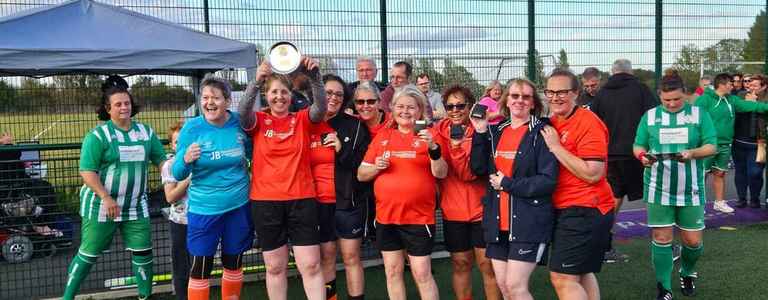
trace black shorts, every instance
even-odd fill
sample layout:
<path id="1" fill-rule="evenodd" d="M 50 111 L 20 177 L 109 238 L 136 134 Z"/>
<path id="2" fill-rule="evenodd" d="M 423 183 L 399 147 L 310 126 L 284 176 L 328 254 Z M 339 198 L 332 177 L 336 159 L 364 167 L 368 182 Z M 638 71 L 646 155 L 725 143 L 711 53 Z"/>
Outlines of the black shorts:
<path id="1" fill-rule="evenodd" d="M 461 252 L 468 251 L 474 248 L 484 248 L 486 247 L 483 235 L 482 223 L 480 221 L 476 222 L 462 222 L 443 220 L 443 228 L 446 250 L 449 252 Z"/>
<path id="2" fill-rule="evenodd" d="M 502 261 L 513 260 L 534 263 L 545 265 L 547 260 L 548 245 L 545 243 L 508 242 L 509 231 L 500 231 L 500 242 L 488 243 L 486 250 L 486 257 L 492 259 L 500 260 Z"/>
<path id="3" fill-rule="evenodd" d="M 549 269 L 553 272 L 577 275 L 600 272 L 604 254 L 610 248 L 610 231 L 613 224 L 614 214 L 612 210 L 603 216 L 597 208 L 575 207 L 555 211 L 556 216 L 554 233 L 552 242 Z"/>
<path id="4" fill-rule="evenodd" d="M 333 203 L 329 204 L 325 203 L 317 203 L 318 221 L 318 231 L 319 229 L 318 241 L 321 243 L 331 242 L 337 240 L 335 220 L 335 211 L 336 205 Z"/>
<path id="5" fill-rule="evenodd" d="M 629 201 L 634 201 L 643 198 L 643 180 L 644 168 L 641 162 L 636 159 L 630 159 L 626 160 L 608 161 L 607 179 L 612 189 L 614 198 L 622 198 L 626 195 Z"/>
<path id="6" fill-rule="evenodd" d="M 336 227 L 335 231 L 337 236 L 344 239 L 360 239 L 363 235 L 363 216 L 360 207 L 343 210 L 336 209 L 335 213 L 335 223 Z"/>
<path id="7" fill-rule="evenodd" d="M 263 201 L 261 200 L 252 202 L 252 213 L 255 227 L 260 245 L 263 251 L 270 251 L 281 247 L 287 244 L 289 239 L 294 246 L 300 246 L 317 245 L 319 242 L 317 203 L 313 197 L 308 199 L 303 199 L 283 201 Z"/>
<path id="8" fill-rule="evenodd" d="M 424 256 L 431 255 L 434 242 L 435 225 L 405 225 L 381 224 L 375 222 L 377 240 L 375 240 L 380 251 L 389 251 L 406 250 L 407 255 L 416 256 Z"/>

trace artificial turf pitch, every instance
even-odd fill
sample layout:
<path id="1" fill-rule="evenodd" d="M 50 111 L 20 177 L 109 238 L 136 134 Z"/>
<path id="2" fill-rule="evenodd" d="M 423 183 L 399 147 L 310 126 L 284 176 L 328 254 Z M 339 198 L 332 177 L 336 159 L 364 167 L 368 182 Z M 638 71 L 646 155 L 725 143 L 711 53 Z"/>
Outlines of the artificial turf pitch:
<path id="1" fill-rule="evenodd" d="M 696 283 L 697 295 L 693 298 L 683 296 L 679 290 L 677 273 L 673 277 L 673 282 L 675 299 L 736 299 L 741 300 L 768 299 L 768 284 L 764 283 L 768 275 L 768 222 L 735 227 L 735 230 L 709 229 L 704 232 L 705 250 L 698 265 L 699 277 Z M 650 259 L 650 248 L 648 238 L 615 241 L 615 246 L 620 252 L 629 255 L 630 261 L 603 265 L 603 271 L 597 275 L 603 299 L 655 299 L 656 294 L 654 277 Z M 383 267 L 379 266 L 365 269 L 366 288 L 365 293 L 366 299 L 387 299 L 385 277 Z M 434 259 L 433 264 L 433 272 L 440 291 L 440 299 L 455 299 L 451 286 L 451 265 L 449 259 Z M 535 299 L 556 299 L 545 268 L 540 266 L 531 277 L 530 289 Z M 266 299 L 265 282 L 246 283 L 242 292 L 242 299 Z M 306 299 L 299 278 L 289 278 L 288 299 Z M 483 299 L 480 273 L 475 269 L 473 273 L 473 299 Z M 346 299 L 344 271 L 337 274 L 338 299 Z M 405 276 L 409 299 L 418 299 L 417 289 L 409 274 Z M 212 288 L 211 299 L 220 299 L 220 294 L 218 288 Z M 174 299 L 174 296 L 167 295 L 155 295 L 154 299 Z M 680 264 L 676 264 L 676 271 Z"/>

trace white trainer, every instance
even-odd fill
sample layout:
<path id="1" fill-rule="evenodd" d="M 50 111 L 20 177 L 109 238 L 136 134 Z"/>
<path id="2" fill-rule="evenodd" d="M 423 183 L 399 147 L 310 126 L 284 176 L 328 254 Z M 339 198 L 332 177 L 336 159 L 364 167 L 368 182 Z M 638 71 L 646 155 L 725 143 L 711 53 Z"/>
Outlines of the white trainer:
<path id="1" fill-rule="evenodd" d="M 734 209 L 728 205 L 726 201 L 724 200 L 715 200 L 714 203 L 713 208 L 717 211 L 719 211 L 725 213 L 730 213 L 734 212 Z"/>

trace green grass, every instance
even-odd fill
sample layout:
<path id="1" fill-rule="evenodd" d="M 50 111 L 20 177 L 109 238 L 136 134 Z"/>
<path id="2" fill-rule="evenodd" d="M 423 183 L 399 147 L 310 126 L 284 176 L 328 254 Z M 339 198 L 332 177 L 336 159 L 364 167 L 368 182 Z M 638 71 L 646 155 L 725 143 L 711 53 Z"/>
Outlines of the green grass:
<path id="1" fill-rule="evenodd" d="M 737 227 L 735 231 L 712 229 L 704 232 L 705 251 L 698 265 L 700 278 L 696 283 L 698 294 L 695 298 L 686 298 L 679 292 L 677 274 L 673 276 L 674 293 L 677 299 L 695 299 L 699 300 L 714 299 L 768 299 L 768 285 L 764 284 L 764 278 L 768 277 L 768 223 Z M 598 276 L 603 299 L 655 299 L 655 282 L 651 264 L 648 238 L 617 241 L 617 249 L 630 256 L 630 262 L 604 265 L 603 270 Z M 366 299 L 386 299 L 386 284 L 383 267 L 366 268 Z M 449 259 L 433 260 L 434 274 L 440 290 L 441 299 L 454 299 L 451 287 L 451 268 Z M 545 269 L 541 267 L 533 274 L 531 281 L 531 290 L 535 299 L 556 299 Z M 243 291 L 243 299 L 266 299 L 265 282 L 247 283 Z M 289 280 L 289 299 L 304 299 L 303 290 L 298 277 Z M 475 269 L 473 273 L 474 291 L 473 299 L 483 299 L 480 274 Z M 338 299 L 346 299 L 344 273 L 339 271 L 337 281 L 340 294 Z M 416 288 L 410 277 L 406 275 L 409 299 L 418 299 Z M 220 299 L 219 289 L 211 290 L 212 299 Z M 154 299 L 174 299 L 169 295 L 159 295 Z"/>
<path id="2" fill-rule="evenodd" d="M 80 143 L 88 131 L 98 125 L 96 112 L 78 113 L 24 114 L 0 114 L 0 132 L 11 132 L 14 136 L 16 142 L 30 142 L 37 136 L 37 141 L 42 144 Z M 79 150 L 80 149 L 42 151 L 41 157 L 47 166 L 48 173 L 46 180 L 56 187 L 58 194 L 57 200 L 64 211 L 77 213 L 79 206 L 78 189 L 83 184 L 78 172 Z M 165 111 L 144 111 L 136 115 L 135 120 L 149 124 L 159 135 L 161 139 L 167 138 L 166 134 L 168 127 L 182 117 L 182 110 L 169 110 Z M 153 189 L 158 187 L 154 185 L 159 181 L 157 172 L 151 170 L 152 174 L 150 180 Z"/>

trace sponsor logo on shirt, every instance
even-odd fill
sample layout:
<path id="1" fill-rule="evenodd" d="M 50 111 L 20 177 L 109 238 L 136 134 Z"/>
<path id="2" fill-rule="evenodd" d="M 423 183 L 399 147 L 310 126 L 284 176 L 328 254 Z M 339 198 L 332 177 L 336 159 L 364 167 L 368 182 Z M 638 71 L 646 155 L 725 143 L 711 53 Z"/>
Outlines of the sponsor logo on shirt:
<path id="1" fill-rule="evenodd" d="M 514 160 L 516 156 L 517 152 L 518 151 L 497 151 L 496 153 L 496 157 L 501 157 L 508 160 Z"/>
<path id="2" fill-rule="evenodd" d="M 410 159 L 416 158 L 416 151 L 392 151 L 391 154 L 391 156 L 399 158 Z"/>

